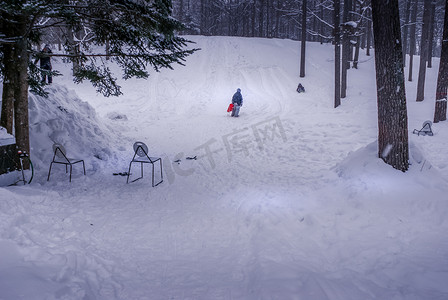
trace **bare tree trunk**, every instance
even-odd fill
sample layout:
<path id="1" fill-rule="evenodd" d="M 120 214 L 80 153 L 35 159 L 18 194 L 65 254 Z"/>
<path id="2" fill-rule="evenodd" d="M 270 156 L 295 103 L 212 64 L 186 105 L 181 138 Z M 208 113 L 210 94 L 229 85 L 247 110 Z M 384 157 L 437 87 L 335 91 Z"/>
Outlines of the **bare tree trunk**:
<path id="1" fill-rule="evenodd" d="M 431 9 L 430 26 L 428 36 L 428 59 L 427 57 L 428 62 L 427 66 L 428 68 L 432 68 L 433 47 L 434 35 L 435 19 L 435 15 L 436 1 L 434 0 L 431 4 Z"/>
<path id="2" fill-rule="evenodd" d="M 206 11 L 205 2 L 209 0 L 201 0 L 200 3 L 200 33 L 201 35 L 205 35 L 206 33 Z"/>
<path id="3" fill-rule="evenodd" d="M 252 21 L 251 25 L 252 29 L 252 35 L 250 36 L 255 37 L 256 26 L 255 28 L 256 21 L 255 23 L 256 15 L 256 1 L 253 1 L 251 5 L 252 5 L 252 18 L 251 22 Z"/>
<path id="4" fill-rule="evenodd" d="M 441 121 L 445 121 L 447 118 L 447 100 L 448 78 L 448 5 L 445 3 L 445 9 L 444 22 L 442 43 L 442 47 L 440 61 L 438 76 L 436 92 L 436 98 L 434 118 L 434 123 Z"/>
<path id="5" fill-rule="evenodd" d="M 403 65 L 403 57 L 398 2 L 387 0 L 376 0 L 372 2 L 373 25 L 374 31 L 376 77 L 377 85 L 378 117 L 378 156 L 394 168 L 405 172 L 409 167 L 409 156 L 408 135 L 407 114 L 405 88 Z"/>
<path id="6" fill-rule="evenodd" d="M 183 22 L 184 14 L 184 4 L 183 0 L 178 0 L 179 2 L 179 7 L 178 20 L 181 22 Z"/>
<path id="7" fill-rule="evenodd" d="M 72 71 L 74 75 L 79 69 L 79 64 L 77 46 L 74 39 L 74 33 L 72 29 L 68 27 L 67 27 L 66 31 L 67 37 L 67 41 L 69 48 L 69 54 L 72 55 L 72 65 L 73 63 Z"/>
<path id="8" fill-rule="evenodd" d="M 301 52 L 301 56 L 300 73 L 300 77 L 305 77 L 305 61 L 306 41 L 306 31 L 307 11 L 307 0 L 302 0 L 302 25 Z"/>
<path id="9" fill-rule="evenodd" d="M 411 19 L 410 35 L 409 48 L 409 70 L 408 81 L 412 81 L 413 79 L 413 57 L 415 53 L 416 45 L 416 28 L 417 14 L 418 4 L 419 0 L 414 0 L 414 5 L 412 10 Z"/>
<path id="10" fill-rule="evenodd" d="M 110 42 L 108 38 L 106 41 L 105 49 L 106 53 L 107 57 L 106 55 L 106 60 L 110 60 Z"/>
<path id="11" fill-rule="evenodd" d="M 426 66 L 428 55 L 428 40 L 430 24 L 430 12 L 431 14 L 430 8 L 431 2 L 427 0 L 424 2 L 424 6 L 423 19 L 421 40 L 420 47 L 421 51 L 420 52 L 420 58 L 419 73 L 417 87 L 417 94 L 416 101 L 420 102 L 424 100 L 424 94 L 426 71 Z"/>
<path id="12" fill-rule="evenodd" d="M 351 4 L 350 0 L 346 0 L 344 3 L 343 24 L 342 29 L 343 27 L 342 50 L 342 63 L 341 68 L 342 66 L 341 83 L 341 98 L 346 98 L 347 82 L 347 71 L 350 67 L 349 56 L 350 58 L 350 44 L 349 33 L 347 29 L 347 24 L 349 20 L 349 12 L 351 8 Z"/>
<path id="13" fill-rule="evenodd" d="M 270 26 L 271 24 L 271 18 L 270 14 L 271 10 L 270 4 L 271 6 L 270 0 L 266 0 L 266 37 L 272 37 L 271 33 L 272 34 Z"/>
<path id="14" fill-rule="evenodd" d="M 266 0 L 259 0 L 260 2 L 259 20 L 259 37 L 263 37 L 264 18 L 264 1 Z"/>
<path id="15" fill-rule="evenodd" d="M 321 21 L 320 24 L 320 40 L 319 38 L 320 44 L 323 44 L 324 28 L 324 22 Z M 320 7 L 319 12 L 319 16 L 321 20 L 323 20 L 324 14 L 323 5 L 323 1 L 325 0 L 320 0 L 320 4 L 319 5 Z"/>
<path id="16" fill-rule="evenodd" d="M 402 39 L 403 47 L 403 59 L 404 67 L 406 64 L 406 58 L 408 42 L 408 32 L 410 13 L 411 0 L 407 0 L 406 7 L 405 16 L 405 20 L 403 28 L 403 35 Z"/>
<path id="17" fill-rule="evenodd" d="M 366 38 L 367 42 L 366 49 L 366 56 L 370 56 L 370 52 L 372 39 L 372 28 L 371 15 L 371 11 L 369 14 L 369 18 L 367 22 L 367 34 Z"/>
<path id="18" fill-rule="evenodd" d="M 13 45 L 4 44 L 3 47 L 3 66 L 4 64 L 3 82 L 2 105 L 0 126 L 4 127 L 8 133 L 13 134 L 14 118 L 14 99 L 15 73 L 16 69 L 14 55 L 14 49 Z"/>
<path id="19" fill-rule="evenodd" d="M 355 50 L 355 53 L 353 63 L 353 68 L 358 69 L 359 54 L 360 44 L 361 40 L 360 42 L 360 37 L 358 34 L 357 38 Z"/>
<path id="20" fill-rule="evenodd" d="M 341 103 L 341 92 L 340 85 L 341 87 L 340 80 L 340 61 L 341 57 L 340 42 L 340 0 L 334 0 L 334 31 L 335 53 L 335 95 L 334 108 L 338 107 Z"/>
<path id="21" fill-rule="evenodd" d="M 14 117 L 16 142 L 18 149 L 28 152 L 30 151 L 29 134 L 28 99 L 28 71 L 29 55 L 27 50 L 28 42 L 26 37 L 27 27 L 26 18 L 23 16 L 16 27 L 19 33 L 23 38 L 18 42 L 15 54 L 17 65 L 17 81 L 15 87 Z M 29 164 L 24 164 L 25 169 L 29 168 Z"/>

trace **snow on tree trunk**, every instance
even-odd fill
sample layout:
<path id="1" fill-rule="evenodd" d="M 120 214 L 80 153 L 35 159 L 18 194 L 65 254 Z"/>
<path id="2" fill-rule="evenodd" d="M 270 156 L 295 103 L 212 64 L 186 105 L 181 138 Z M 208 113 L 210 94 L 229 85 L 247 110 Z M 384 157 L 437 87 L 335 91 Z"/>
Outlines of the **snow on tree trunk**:
<path id="1" fill-rule="evenodd" d="M 394 1 L 382 0 L 372 1 L 372 9 L 374 36 L 377 91 L 378 115 L 378 126 L 379 130 L 378 139 L 378 154 L 386 163 L 399 170 L 404 171 L 408 170 L 409 164 L 408 130 L 407 121 L 407 114 L 402 51 L 400 25 L 398 3 Z"/>

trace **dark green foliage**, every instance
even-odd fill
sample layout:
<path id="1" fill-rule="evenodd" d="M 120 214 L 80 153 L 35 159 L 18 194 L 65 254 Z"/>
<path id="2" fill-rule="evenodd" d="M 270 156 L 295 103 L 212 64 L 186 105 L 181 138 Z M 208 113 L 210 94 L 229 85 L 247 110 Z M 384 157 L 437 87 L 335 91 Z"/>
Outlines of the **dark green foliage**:
<path id="1" fill-rule="evenodd" d="M 30 42 L 39 42 L 42 30 L 54 27 L 64 27 L 74 33 L 87 28 L 90 32 L 89 43 L 77 42 L 75 46 L 71 41 L 66 42 L 67 60 L 77 62 L 77 67 L 74 71 L 74 82 L 91 81 L 98 91 L 107 96 L 113 95 L 117 96 L 121 94 L 120 89 L 106 64 L 104 60 L 95 58 L 107 56 L 104 51 L 106 43 L 110 44 L 108 55 L 112 61 L 117 63 L 122 69 L 122 78 L 127 79 L 134 77 L 139 78 L 147 78 L 149 74 L 148 68 L 158 71 L 162 68 L 170 68 L 173 63 L 183 64 L 184 59 L 198 49 L 184 50 L 190 42 L 175 34 L 184 28 L 182 24 L 171 17 L 172 7 L 171 0 L 143 0 L 139 1 L 125 0 L 112 1 L 108 0 L 74 1 L 61 0 L 51 1 L 38 0 L 18 1 L 7 0 L 0 3 L 1 21 L 3 25 L 0 29 L 0 44 L 7 42 L 15 42 L 21 37 L 6 33 L 6 38 L 2 38 L 4 26 L 14 26 L 18 15 L 26 18 L 28 30 L 26 38 Z M 42 87 L 38 78 L 38 72 L 31 66 L 29 70 L 31 91 L 42 94 Z M 28 50 L 33 53 L 31 45 Z"/>
<path id="2" fill-rule="evenodd" d="M 113 78 L 110 71 L 107 67 L 100 68 L 93 64 L 80 68 L 74 75 L 76 84 L 82 82 L 84 78 L 88 78 L 91 82 L 94 87 L 96 87 L 97 91 L 108 97 L 112 95 L 117 96 L 121 95 L 120 87 L 116 83 L 116 78 Z"/>

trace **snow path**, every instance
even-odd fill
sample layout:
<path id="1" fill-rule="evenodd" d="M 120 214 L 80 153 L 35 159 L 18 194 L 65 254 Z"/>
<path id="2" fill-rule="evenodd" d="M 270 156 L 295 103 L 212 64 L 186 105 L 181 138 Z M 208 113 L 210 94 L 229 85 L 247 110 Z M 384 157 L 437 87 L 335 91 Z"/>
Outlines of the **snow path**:
<path id="1" fill-rule="evenodd" d="M 147 81 L 123 83 L 124 96 L 117 99 L 103 99 L 86 86 L 76 87 L 76 94 L 95 108 L 99 119 L 88 115 L 88 106 L 76 113 L 76 106 L 48 99 L 49 105 L 66 107 L 69 112 L 40 110 L 34 121 L 36 134 L 35 145 L 39 153 L 35 183 L 29 186 L 2 188 L 0 198 L 0 249 L 10 249 L 6 256 L 12 263 L 0 260 L 0 274 L 16 274 L 12 277 L 0 276 L 0 299 L 52 299 L 318 299 L 344 300 L 355 299 L 446 299 L 448 272 L 447 172 L 446 157 L 429 149 L 446 150 L 447 124 L 436 125 L 434 138 L 410 136 L 413 145 L 413 167 L 405 174 L 392 170 L 376 158 L 376 103 L 373 61 L 365 57 L 359 70 L 350 72 L 349 98 L 336 110 L 332 108 L 332 47 L 311 44 L 308 52 L 307 77 L 301 80 L 307 90 L 305 94 L 296 94 L 299 43 L 291 41 L 208 37 L 192 37 L 202 50 L 188 60 L 186 66 L 155 74 Z M 154 188 L 150 187 L 149 168 L 145 172 L 145 179 L 125 185 L 126 178 L 110 174 L 127 170 L 135 139 L 147 143 L 153 153 L 163 157 L 165 182 Z M 65 172 L 56 170 L 50 182 L 46 182 L 49 138 L 60 138 L 71 143 L 73 151 L 86 154 L 88 174 L 85 178 L 75 166 L 73 183 L 69 184 Z M 52 135 L 45 136 L 47 130 L 65 118 L 75 127 L 87 115 L 91 124 L 70 135 L 52 130 Z M 244 100 L 240 118 L 231 118 L 224 113 L 236 87 L 242 88 Z M 420 126 L 422 109 L 410 102 L 410 128 Z M 75 88 L 65 77 L 52 88 L 53 93 L 65 93 L 62 84 Z M 426 157 L 434 166 L 424 165 L 420 157 Z M 105 134 L 88 137 L 96 130 Z M 198 160 L 186 160 L 187 156 L 196 156 Z M 117 114 L 127 118 L 112 120 Z"/>

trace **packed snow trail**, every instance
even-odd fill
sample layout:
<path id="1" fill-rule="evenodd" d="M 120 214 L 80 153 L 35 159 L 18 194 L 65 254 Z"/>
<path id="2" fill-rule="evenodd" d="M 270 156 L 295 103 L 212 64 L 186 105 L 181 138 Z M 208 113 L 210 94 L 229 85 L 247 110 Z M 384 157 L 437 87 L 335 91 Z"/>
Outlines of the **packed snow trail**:
<path id="1" fill-rule="evenodd" d="M 305 94 L 297 94 L 299 43 L 293 41 L 215 37 L 191 37 L 202 50 L 188 59 L 185 66 L 154 74 L 149 80 L 134 80 L 123 83 L 124 97 L 108 99 L 98 96 L 88 84 L 73 85 L 67 76 L 55 79 L 48 99 L 31 96 L 32 144 L 37 173 L 32 185 L 2 188 L 0 196 L 0 274 L 13 274 L 0 276 L 0 299 L 58 299 L 354 299 L 446 299 L 448 274 L 447 171 L 446 158 L 441 150 L 447 147 L 447 124 L 435 125 L 436 134 L 433 138 L 411 136 L 411 170 L 406 173 L 397 172 L 376 158 L 376 108 L 373 60 L 364 57 L 359 70 L 350 70 L 349 96 L 337 110 L 332 106 L 332 46 L 309 43 L 307 54 L 307 77 L 300 80 L 307 90 Z M 163 157 L 164 183 L 152 189 L 150 182 L 150 168 L 145 169 L 145 178 L 126 185 L 126 178 L 111 173 L 127 171 L 132 157 L 132 144 L 138 140 L 148 144 L 151 155 Z M 85 177 L 75 166 L 71 185 L 63 168 L 55 169 L 50 181 L 46 181 L 53 141 L 64 142 L 69 151 L 85 158 L 88 173 Z M 427 117 L 430 103 L 409 103 L 410 129 Z M 242 89 L 244 100 L 240 118 L 230 118 L 225 111 L 237 87 Z M 132 176 L 138 176 L 139 168 L 135 167 Z M 186 160 L 190 156 L 197 156 L 198 160 Z"/>

